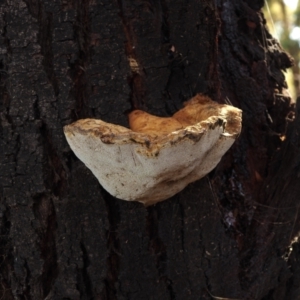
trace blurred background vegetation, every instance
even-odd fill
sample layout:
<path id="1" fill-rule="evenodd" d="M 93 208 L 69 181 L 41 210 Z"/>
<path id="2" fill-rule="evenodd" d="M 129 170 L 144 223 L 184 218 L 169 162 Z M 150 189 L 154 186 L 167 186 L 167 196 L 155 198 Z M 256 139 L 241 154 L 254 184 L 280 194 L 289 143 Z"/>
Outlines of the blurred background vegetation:
<path id="1" fill-rule="evenodd" d="M 286 78 L 288 83 L 289 91 L 294 101 L 298 95 L 300 97 L 300 80 L 299 67 L 300 53 L 299 55 L 300 47 L 300 0 L 265 0 L 264 15 L 267 20 L 268 28 L 270 32 L 273 36 L 279 40 L 282 46 L 294 59 L 294 65 L 291 69 L 287 70 Z"/>

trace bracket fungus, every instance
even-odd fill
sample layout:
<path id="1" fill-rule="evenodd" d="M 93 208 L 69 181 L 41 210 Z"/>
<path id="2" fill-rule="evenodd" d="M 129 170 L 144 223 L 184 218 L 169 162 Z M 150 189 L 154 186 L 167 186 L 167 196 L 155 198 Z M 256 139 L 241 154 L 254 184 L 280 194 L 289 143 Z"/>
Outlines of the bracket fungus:
<path id="1" fill-rule="evenodd" d="M 71 148 L 79 159 L 84 162 L 97 178 L 102 186 L 112 195 L 120 199 L 131 201 L 138 201 L 148 206 L 164 200 L 178 193 L 190 183 L 203 177 L 211 171 L 218 163 L 224 154 L 232 145 L 241 131 L 241 110 L 232 106 L 217 103 L 205 96 L 199 94 L 185 103 L 185 106 L 171 117 L 157 117 L 140 110 L 135 110 L 129 114 L 130 129 L 117 125 L 94 119 L 83 119 L 64 127 L 65 136 Z"/>

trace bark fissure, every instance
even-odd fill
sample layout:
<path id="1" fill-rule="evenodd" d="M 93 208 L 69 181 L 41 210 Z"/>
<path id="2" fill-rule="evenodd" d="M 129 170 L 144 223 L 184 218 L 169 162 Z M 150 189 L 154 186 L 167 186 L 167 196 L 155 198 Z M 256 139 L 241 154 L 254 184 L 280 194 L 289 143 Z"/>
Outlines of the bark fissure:
<path id="1" fill-rule="evenodd" d="M 109 224 L 110 226 L 106 234 L 107 242 L 107 247 L 109 251 L 107 259 L 107 263 L 108 267 L 107 272 L 107 277 L 105 283 L 105 291 L 106 299 L 113 299 L 111 300 L 117 299 L 117 288 L 119 272 L 121 255 L 120 251 L 120 247 L 118 239 L 118 228 L 120 221 L 119 208 L 118 204 L 115 199 L 114 199 L 109 195 L 105 192 L 106 196 L 105 199 L 106 207 L 108 212 Z"/>

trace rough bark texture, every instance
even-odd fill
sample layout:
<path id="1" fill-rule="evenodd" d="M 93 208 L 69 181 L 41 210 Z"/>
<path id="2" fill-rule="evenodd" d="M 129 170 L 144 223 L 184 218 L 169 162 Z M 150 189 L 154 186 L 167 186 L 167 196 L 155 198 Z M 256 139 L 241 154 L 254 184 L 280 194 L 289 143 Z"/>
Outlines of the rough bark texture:
<path id="1" fill-rule="evenodd" d="M 295 108 L 284 94 L 285 83 L 282 71 L 291 65 L 291 60 L 266 29 L 261 11 L 263 0 L 203 0 L 150 1 L 134 0 L 0 0 L 0 68 L 1 82 L 0 115 L 1 119 L 0 162 L 1 205 L 0 265 L 1 271 L 0 299 L 132 299 L 279 299 L 300 299 L 300 247 L 296 239 L 300 228 L 299 204 L 300 184 L 300 107 L 294 119 Z M 239 139 L 214 171 L 203 179 L 190 185 L 177 196 L 148 209 L 137 203 L 130 203 L 113 198 L 102 188 L 89 170 L 72 153 L 63 135 L 63 126 L 81 118 L 90 117 L 127 126 L 126 112 L 133 108 L 140 108 L 157 115 L 168 116 L 182 107 L 182 103 L 199 91 L 222 103 L 230 100 L 233 105 L 243 109 L 243 130 Z"/>

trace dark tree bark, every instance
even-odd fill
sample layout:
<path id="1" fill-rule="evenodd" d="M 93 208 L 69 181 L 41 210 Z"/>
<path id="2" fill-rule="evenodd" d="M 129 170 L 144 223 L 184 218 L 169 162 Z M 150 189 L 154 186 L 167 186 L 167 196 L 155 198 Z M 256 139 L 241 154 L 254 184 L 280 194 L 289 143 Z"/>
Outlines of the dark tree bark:
<path id="1" fill-rule="evenodd" d="M 299 299 L 300 247 L 296 238 L 299 232 L 300 156 L 300 108 L 295 109 L 285 91 L 286 86 L 283 70 L 291 66 L 291 59 L 267 31 L 261 9 L 265 1 L 259 0 L 190 0 L 162 1 L 130 0 L 0 0 L 0 29 L 1 96 L 0 101 L 1 131 L 0 149 L 1 219 L 1 272 L 0 299 L 138 299 Z M 240 137 L 213 172 L 204 178 L 190 185 L 171 199 L 147 208 L 138 203 L 130 203 L 113 198 L 100 185 L 92 174 L 70 149 L 63 134 L 63 126 L 79 119 L 89 117 L 127 126 L 126 112 L 133 108 L 140 108 L 155 115 L 168 116 L 182 107 L 182 103 L 199 92 L 203 93 L 220 103 L 230 102 L 243 110 L 243 129 Z"/>

